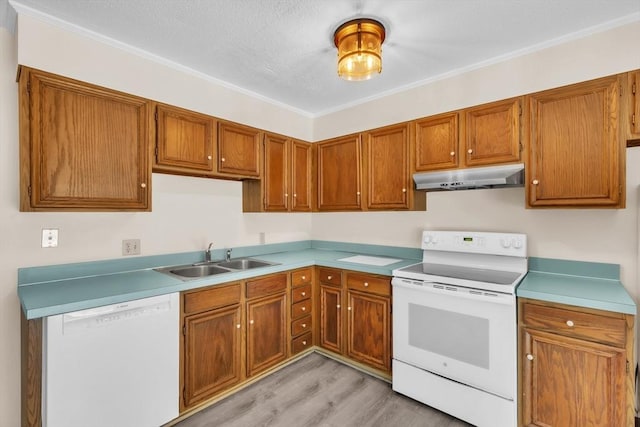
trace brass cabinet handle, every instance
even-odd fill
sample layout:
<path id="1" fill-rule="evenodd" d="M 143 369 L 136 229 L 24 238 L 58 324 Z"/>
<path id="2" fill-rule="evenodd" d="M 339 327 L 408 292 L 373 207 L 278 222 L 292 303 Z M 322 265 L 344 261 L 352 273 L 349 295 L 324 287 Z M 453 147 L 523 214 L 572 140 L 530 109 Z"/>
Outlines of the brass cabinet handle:
<path id="1" fill-rule="evenodd" d="M 468 149 L 468 154 L 472 154 L 473 153 L 473 149 Z"/>
<path id="2" fill-rule="evenodd" d="M 368 287 L 369 286 L 368 282 L 364 282 L 364 287 Z"/>
<path id="3" fill-rule="evenodd" d="M 238 324 L 235 326 L 239 329 L 242 327 L 240 326 L 242 325 Z"/>
<path id="4" fill-rule="evenodd" d="M 533 186 L 534 185 L 538 185 L 539 184 L 539 180 L 535 179 L 532 181 Z"/>
<path id="5" fill-rule="evenodd" d="M 574 326 L 574 322 L 570 320 L 568 320 L 567 319 L 566 324 L 568 327 L 572 327 Z"/>
<path id="6" fill-rule="evenodd" d="M 250 323 L 252 326 L 254 324 L 254 320 L 250 320 L 249 324 Z"/>
<path id="7" fill-rule="evenodd" d="M 208 155 L 207 158 L 208 160 L 212 160 L 212 156 L 210 155 Z"/>
<path id="8" fill-rule="evenodd" d="M 307 345 L 307 341 L 305 340 L 306 341 L 302 341 L 302 343 L 305 347 Z"/>
<path id="9" fill-rule="evenodd" d="M 533 355 L 529 354 L 526 355 L 528 356 L 526 356 L 529 361 L 532 361 L 534 359 Z"/>
<path id="10" fill-rule="evenodd" d="M 301 295 L 302 296 L 306 296 L 306 292 L 302 292 Z"/>
<path id="11" fill-rule="evenodd" d="M 146 183 L 142 183 L 140 184 L 141 188 L 146 188 Z"/>
<path id="12" fill-rule="evenodd" d="M 301 309 L 302 311 L 306 311 L 306 307 L 302 307 Z"/>
<path id="13" fill-rule="evenodd" d="M 225 157 L 221 158 L 221 162 L 225 162 L 227 160 L 224 158 Z"/>
<path id="14" fill-rule="evenodd" d="M 332 280 L 332 276 L 327 276 L 327 280 Z"/>
<path id="15" fill-rule="evenodd" d="M 306 276 L 303 275 L 302 278 L 302 280 L 306 280 Z"/>
<path id="16" fill-rule="evenodd" d="M 306 328 L 306 324 L 302 324 L 302 328 Z"/>
<path id="17" fill-rule="evenodd" d="M 340 305 L 339 303 L 336 307 L 337 307 L 338 309 L 342 307 Z"/>

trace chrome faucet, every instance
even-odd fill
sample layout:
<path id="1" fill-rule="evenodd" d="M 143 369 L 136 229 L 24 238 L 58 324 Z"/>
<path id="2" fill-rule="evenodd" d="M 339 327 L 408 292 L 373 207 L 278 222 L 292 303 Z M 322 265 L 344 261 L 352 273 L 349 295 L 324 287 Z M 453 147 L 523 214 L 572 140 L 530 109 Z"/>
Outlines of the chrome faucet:
<path id="1" fill-rule="evenodd" d="M 232 249 L 227 249 L 226 254 L 226 261 L 230 261 L 231 259 L 231 255 Z"/>
<path id="2" fill-rule="evenodd" d="M 208 247 L 205 251 L 205 262 L 210 262 L 211 260 L 211 248 L 213 244 L 213 242 L 209 243 Z"/>

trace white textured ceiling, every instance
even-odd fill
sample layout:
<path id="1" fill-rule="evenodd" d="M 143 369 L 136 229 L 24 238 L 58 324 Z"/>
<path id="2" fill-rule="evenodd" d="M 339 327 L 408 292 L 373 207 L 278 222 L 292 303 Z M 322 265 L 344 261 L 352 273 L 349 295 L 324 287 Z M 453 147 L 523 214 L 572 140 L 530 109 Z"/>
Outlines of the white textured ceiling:
<path id="1" fill-rule="evenodd" d="M 332 111 L 443 75 L 560 40 L 640 18 L 640 0 L 9 0 L 20 13 L 43 13 L 142 50 L 314 116 Z M 362 82 L 345 82 L 336 75 L 336 51 L 333 45 L 333 32 L 343 21 L 362 16 L 378 19 L 386 26 L 387 38 L 383 46 L 383 73 L 371 80 Z"/>

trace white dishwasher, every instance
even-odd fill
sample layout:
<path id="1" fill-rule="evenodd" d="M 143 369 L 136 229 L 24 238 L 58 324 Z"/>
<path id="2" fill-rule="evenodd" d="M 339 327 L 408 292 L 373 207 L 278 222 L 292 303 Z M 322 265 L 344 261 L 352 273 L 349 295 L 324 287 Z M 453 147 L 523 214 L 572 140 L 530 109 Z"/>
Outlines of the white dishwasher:
<path id="1" fill-rule="evenodd" d="M 48 317 L 44 319 L 43 350 L 43 427 L 157 427 L 177 417 L 179 400 L 179 293 L 174 293 Z"/>

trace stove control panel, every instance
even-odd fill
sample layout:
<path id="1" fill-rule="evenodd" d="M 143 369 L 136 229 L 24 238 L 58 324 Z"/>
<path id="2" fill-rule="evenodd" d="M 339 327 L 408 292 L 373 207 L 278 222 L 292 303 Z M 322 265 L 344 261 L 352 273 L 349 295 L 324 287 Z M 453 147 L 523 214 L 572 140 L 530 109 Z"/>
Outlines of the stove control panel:
<path id="1" fill-rule="evenodd" d="M 424 230 L 422 237 L 422 249 L 427 250 L 454 252 L 474 253 L 523 257 L 527 257 L 527 237 L 525 234 L 509 233 L 472 232 L 460 231 L 436 231 Z"/>

